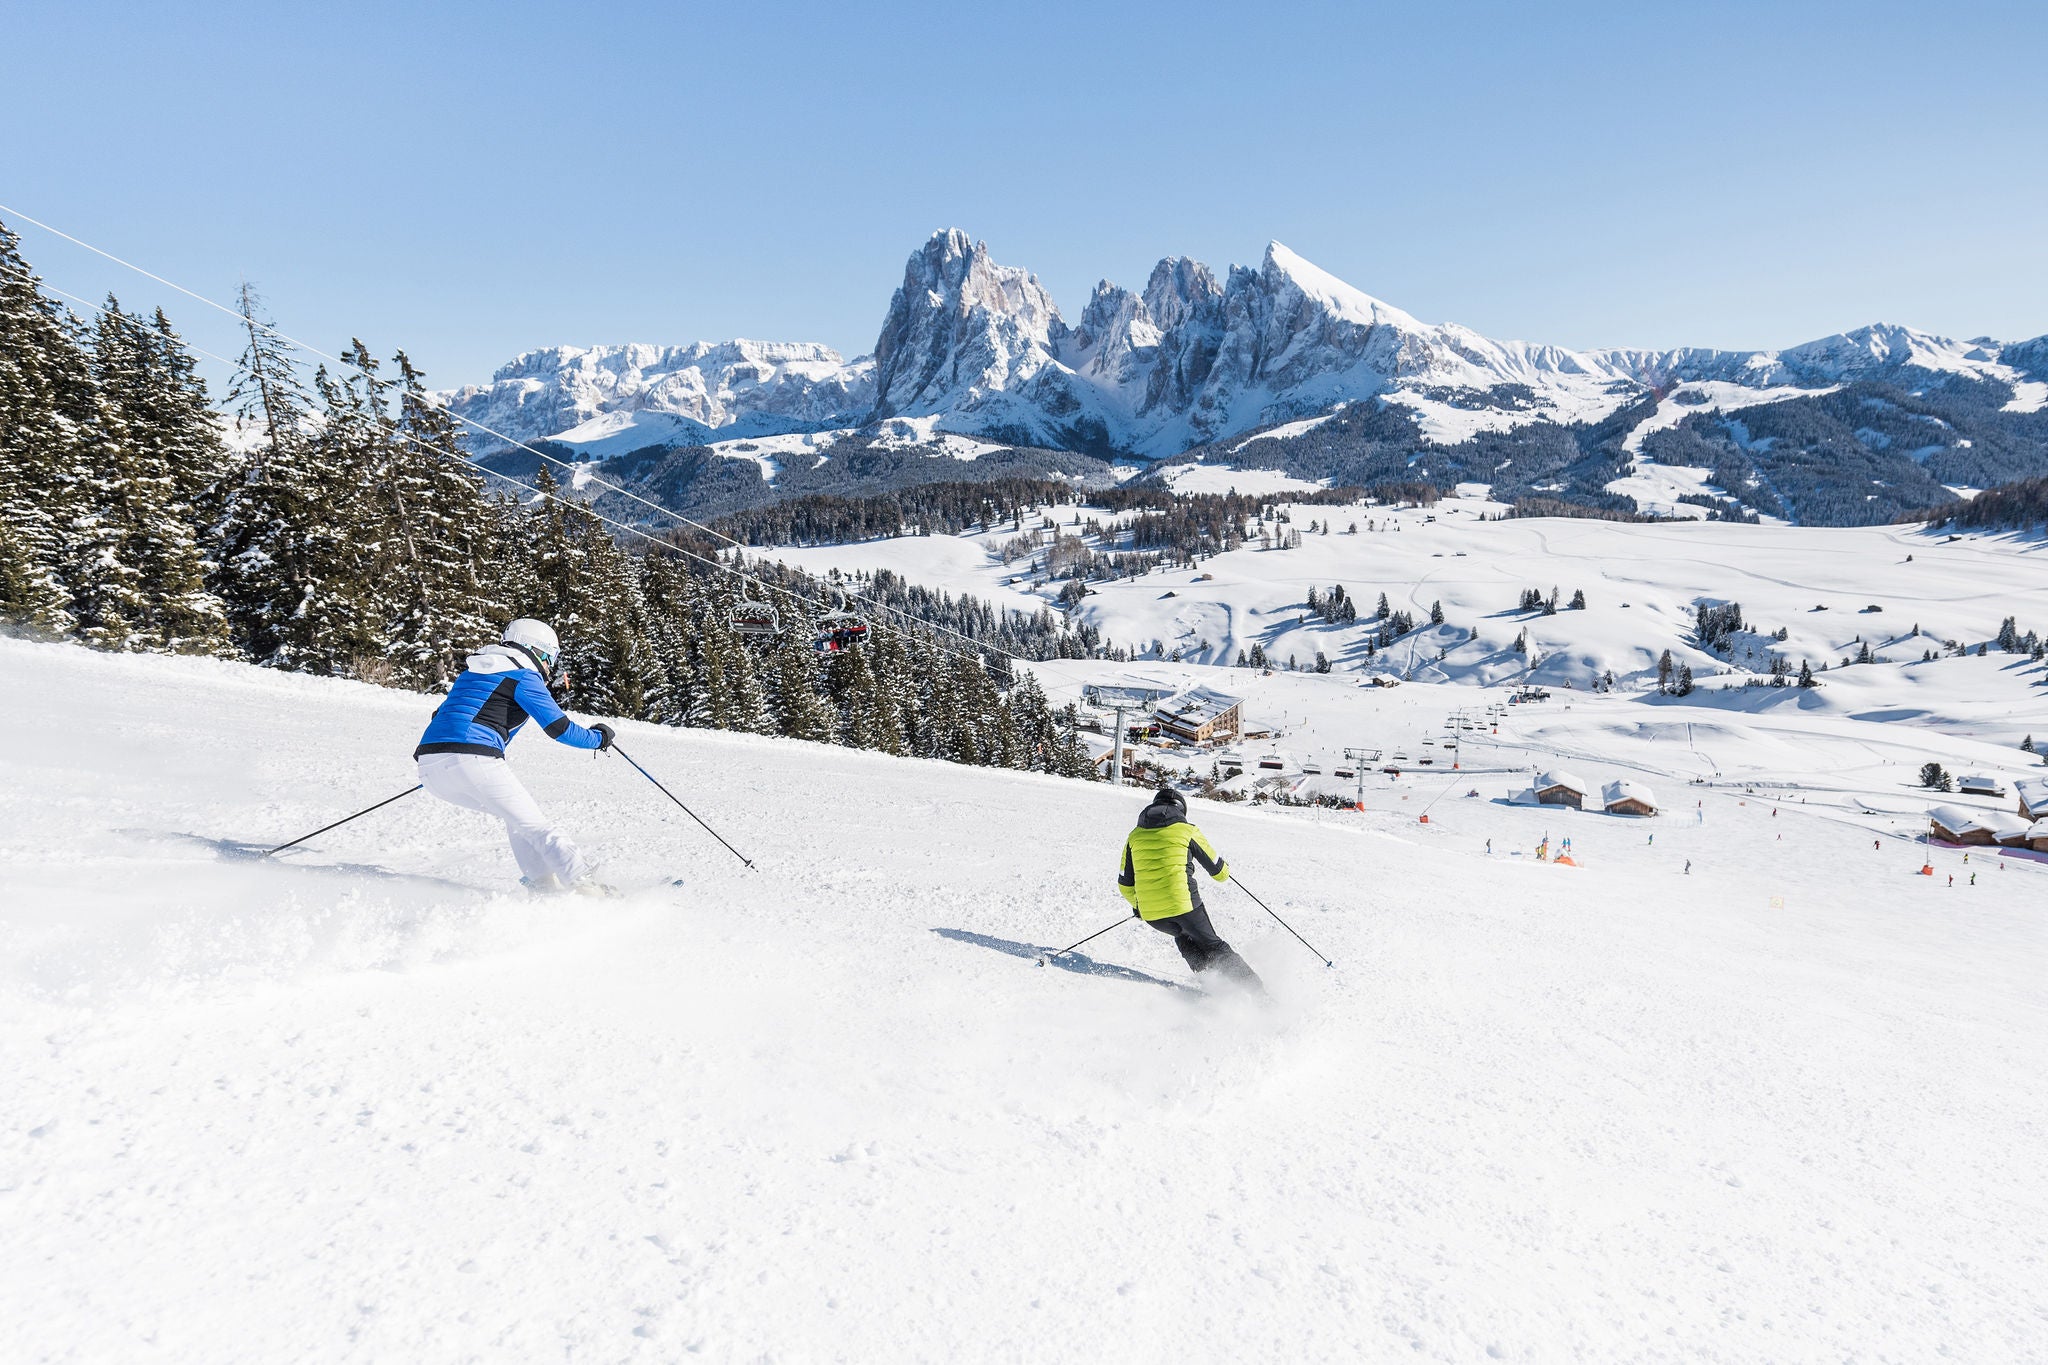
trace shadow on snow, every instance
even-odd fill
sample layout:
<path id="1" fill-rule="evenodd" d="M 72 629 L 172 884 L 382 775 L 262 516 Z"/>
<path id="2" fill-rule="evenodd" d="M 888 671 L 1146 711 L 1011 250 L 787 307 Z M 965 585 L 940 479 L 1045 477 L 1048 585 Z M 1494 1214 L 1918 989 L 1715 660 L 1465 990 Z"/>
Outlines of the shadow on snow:
<path id="1" fill-rule="evenodd" d="M 1047 959 L 1048 965 L 1079 974 L 1119 979 L 1154 985 L 1171 990 L 1200 994 L 1196 988 L 1123 966 L 1096 961 L 1079 952 L 1070 952 Z M 1055 950 L 959 929 L 935 928 L 931 931 L 943 938 L 989 948 L 1011 956 L 1034 961 L 1050 954 Z"/>

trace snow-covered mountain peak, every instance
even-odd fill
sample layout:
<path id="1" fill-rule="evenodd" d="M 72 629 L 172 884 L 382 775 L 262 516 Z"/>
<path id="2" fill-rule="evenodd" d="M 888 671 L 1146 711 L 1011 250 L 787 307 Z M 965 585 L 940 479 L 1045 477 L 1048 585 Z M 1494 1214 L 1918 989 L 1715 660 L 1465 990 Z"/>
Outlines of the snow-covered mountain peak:
<path id="1" fill-rule="evenodd" d="M 1176 328 L 1198 314 L 1206 313 L 1219 301 L 1223 292 L 1214 275 L 1205 264 L 1187 257 L 1167 257 L 1156 264 L 1142 293 L 1150 320 L 1163 331 Z"/>
<path id="2" fill-rule="evenodd" d="M 1262 274 L 1269 290 L 1288 284 L 1341 320 L 1364 326 L 1388 325 L 1412 331 L 1424 331 L 1424 325 L 1407 313 L 1354 287 L 1323 270 L 1276 240 L 1268 243 L 1262 265 Z"/>
<path id="3" fill-rule="evenodd" d="M 1069 331 L 1050 295 L 1030 272 L 994 263 L 984 242 L 974 241 L 958 228 L 935 233 L 907 262 L 904 280 L 892 299 L 875 347 L 875 416 L 979 410 L 992 395 L 1006 395 L 1028 385 L 1051 363 Z"/>
<path id="4" fill-rule="evenodd" d="M 953 227 L 934 233 L 909 256 L 869 359 L 845 360 L 828 346 L 742 340 L 681 346 L 554 347 L 520 355 L 484 385 L 450 395 L 456 410 L 523 439 L 553 437 L 617 450 L 645 444 L 852 429 L 900 417 L 963 436 L 1087 452 L 1161 456 L 1374 399 L 1411 409 L 1426 439 L 1445 444 L 1537 423 L 1597 422 L 1651 392 L 1707 382 L 1758 393 L 1822 389 L 1850 382 L 2024 381 L 2015 410 L 2035 411 L 2048 342 L 2006 346 L 1985 337 L 1964 341 L 1890 324 L 1873 324 L 1779 351 L 1574 349 L 1490 338 L 1457 323 L 1429 323 L 1338 278 L 1276 239 L 1255 266 L 1234 266 L 1222 278 L 1191 257 L 1161 258 L 1139 292 L 1102 280 L 1072 326 L 1032 272 L 994 261 L 985 242 Z"/>

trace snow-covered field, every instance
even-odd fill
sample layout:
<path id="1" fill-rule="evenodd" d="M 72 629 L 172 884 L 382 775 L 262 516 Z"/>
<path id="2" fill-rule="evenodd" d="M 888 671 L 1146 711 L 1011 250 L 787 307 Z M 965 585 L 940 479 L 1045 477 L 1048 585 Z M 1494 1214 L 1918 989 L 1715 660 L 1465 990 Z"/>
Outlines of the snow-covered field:
<path id="1" fill-rule="evenodd" d="M 621 762 L 522 738 L 513 761 L 540 798 L 636 894 L 614 902 L 526 900 L 491 824 L 419 794 L 268 864 L 242 856 L 405 788 L 428 698 L 205 661 L 119 657 L 0 640 L 0 678 L 20 720 L 0 766 L 0 1354 L 7 1361 L 639 1360 L 1070 1361 L 2038 1360 L 2048 1323 L 2046 864 L 1904 844 L 1908 815 L 1865 815 L 1818 792 L 1664 783 L 1673 814 L 1649 822 L 1499 804 L 1517 774 L 1465 776 L 1422 825 L 1412 812 L 1444 783 L 1376 787 L 1365 814 L 1196 808 L 1244 881 L 1337 963 L 1328 971 L 1232 887 L 1211 894 L 1219 925 L 1276 988 L 1277 1010 L 1191 993 L 1164 937 L 1125 924 L 1060 970 L 1026 960 L 1121 918 L 1112 869 L 1139 794 L 781 742 L 622 725 L 622 742 L 761 865 L 748 873 Z M 1684 707 L 1726 727 L 1710 741 L 1623 725 L 1681 716 L 1618 698 L 1516 714 L 1499 738 L 1516 757 L 1676 773 L 1705 753 L 1724 774 L 1808 763 L 1793 720 Z M 1359 722 L 1487 695 L 1452 685 L 1372 691 L 1280 674 L 1273 687 L 1332 687 Z M 1899 771 L 1840 775 L 1872 804 L 1917 809 Z M 1526 856 L 1543 834 L 1574 839 L 1575 868 Z M 1831 715 L 1821 727 L 1919 728 Z"/>
<path id="2" fill-rule="evenodd" d="M 1954 659 L 1921 665 L 1922 654 L 1952 640 L 1975 647 L 2014 614 L 2022 631 L 2048 629 L 2048 541 L 2008 535 L 1945 536 L 1915 527 L 1807 528 L 1710 523 L 1631 524 L 1593 520 L 1491 520 L 1506 509 L 1475 492 L 1442 500 L 1432 509 L 1295 504 L 1267 531 L 1303 533 L 1297 549 L 1244 549 L 1133 579 L 1093 583 L 1079 611 L 1110 640 L 1146 656 L 1228 664 L 1255 644 L 1282 667 L 1290 657 L 1307 668 L 1322 651 L 1338 670 L 1391 671 L 1424 679 L 1489 685 L 1525 681 L 1584 689 L 1610 671 L 1624 685 L 1647 685 L 1664 648 L 1702 677 L 1729 669 L 1766 672 L 1770 653 L 1836 665 L 1868 641 L 1876 658 L 1905 666 L 1908 692 L 1946 677 Z M 1065 580 L 1028 575 L 1029 559 L 1004 565 L 995 552 L 1019 533 L 1007 525 L 980 534 L 879 541 L 832 549 L 772 551 L 805 567 L 892 568 L 928 586 L 1015 602 L 1020 592 L 1050 603 Z M 1738 602 L 1761 634 L 1742 636 L 1734 659 L 1716 658 L 1691 639 L 1697 602 Z M 1364 647 L 1381 592 L 1421 623 L 1440 601 L 1447 624 L 1409 637 L 1369 661 Z M 1306 594 L 1338 584 L 1360 604 L 1360 622 L 1334 626 L 1306 613 Z M 1546 616 L 1516 611 L 1519 594 L 1559 588 L 1561 607 L 1583 589 L 1587 609 Z M 1066 535 L 1080 518 L 1109 516 L 1062 507 L 1052 513 Z M 1513 654 L 1513 640 L 1526 629 L 1531 653 Z"/>

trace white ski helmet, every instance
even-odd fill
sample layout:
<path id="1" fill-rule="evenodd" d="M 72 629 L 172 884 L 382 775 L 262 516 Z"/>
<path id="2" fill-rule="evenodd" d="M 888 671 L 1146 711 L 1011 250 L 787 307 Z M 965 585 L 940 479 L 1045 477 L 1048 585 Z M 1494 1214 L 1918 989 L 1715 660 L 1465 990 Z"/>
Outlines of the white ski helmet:
<path id="1" fill-rule="evenodd" d="M 556 667 L 560 647 L 556 632 L 546 623 L 530 618 L 518 618 L 509 623 L 501 637 L 504 643 L 519 646 L 532 654 L 540 664 L 543 675 L 552 674 Z"/>

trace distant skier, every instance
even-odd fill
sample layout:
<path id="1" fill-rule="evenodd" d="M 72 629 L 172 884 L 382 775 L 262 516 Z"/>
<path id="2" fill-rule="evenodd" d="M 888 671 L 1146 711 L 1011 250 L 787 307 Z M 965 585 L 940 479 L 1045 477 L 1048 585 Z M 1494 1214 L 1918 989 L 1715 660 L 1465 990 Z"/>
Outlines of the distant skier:
<path id="1" fill-rule="evenodd" d="M 522 617 L 506 626 L 500 643 L 473 652 L 424 732 L 415 753 L 422 784 L 433 795 L 452 804 L 502 819 L 525 884 L 533 890 L 609 894 L 611 889 L 591 879 L 589 866 L 572 841 L 551 825 L 505 760 L 504 748 L 529 718 L 538 721 L 545 734 L 561 743 L 589 750 L 609 749 L 615 732 L 602 722 L 585 729 L 565 715 L 549 690 L 549 680 L 560 676 L 560 646 L 554 629 L 539 621 Z"/>
<path id="2" fill-rule="evenodd" d="M 1219 883 L 1229 880 L 1229 867 L 1197 827 L 1188 821 L 1185 799 L 1171 787 L 1161 787 L 1124 844 L 1118 888 L 1138 916 L 1153 928 L 1172 936 L 1181 955 L 1196 974 L 1214 968 L 1238 984 L 1263 992 L 1263 984 L 1246 962 L 1215 932 L 1196 886 L 1197 868 Z"/>

